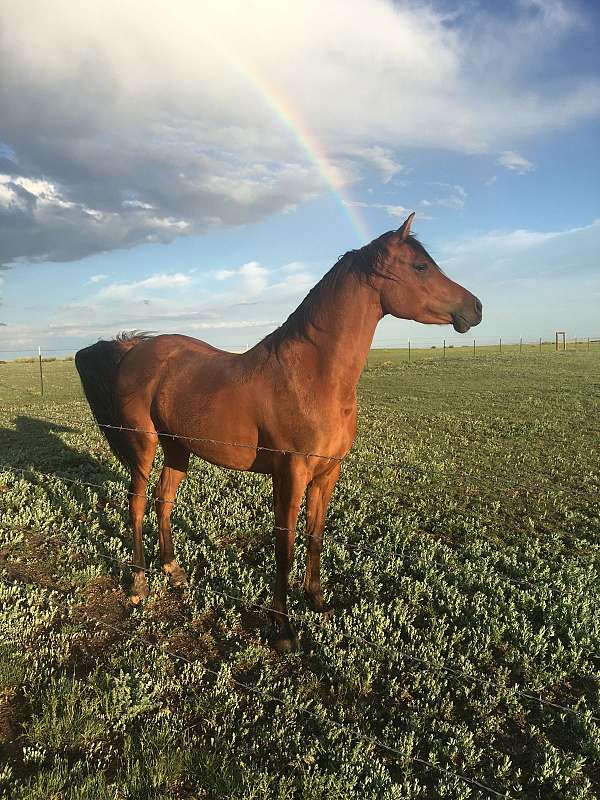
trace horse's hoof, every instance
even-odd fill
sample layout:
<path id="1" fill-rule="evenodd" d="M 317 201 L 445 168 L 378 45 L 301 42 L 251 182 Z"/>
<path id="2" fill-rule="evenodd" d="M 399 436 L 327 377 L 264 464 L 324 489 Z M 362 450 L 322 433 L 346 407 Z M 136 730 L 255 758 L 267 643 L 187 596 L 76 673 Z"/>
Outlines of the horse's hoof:
<path id="1" fill-rule="evenodd" d="M 275 651 L 279 654 L 292 653 L 298 651 L 298 641 L 296 637 L 292 638 L 288 637 L 283 637 L 272 640 L 271 645 Z"/>
<path id="2" fill-rule="evenodd" d="M 136 576 L 134 578 L 129 591 L 129 601 L 134 605 L 138 605 L 148 597 L 149 592 L 145 576 L 144 574 L 140 577 Z"/>

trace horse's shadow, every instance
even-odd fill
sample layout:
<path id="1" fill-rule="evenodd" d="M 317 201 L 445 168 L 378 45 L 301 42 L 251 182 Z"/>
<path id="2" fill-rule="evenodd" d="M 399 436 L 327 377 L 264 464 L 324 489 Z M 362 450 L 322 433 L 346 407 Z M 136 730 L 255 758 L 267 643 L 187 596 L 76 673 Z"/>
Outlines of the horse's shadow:
<path id="1" fill-rule="evenodd" d="M 14 417 L 13 427 L 0 427 L 0 472 L 5 472 L 0 489 L 0 521 L 7 525 L 11 524 L 10 502 L 5 505 L 2 496 L 3 492 L 12 489 L 11 483 L 23 480 L 31 485 L 33 492 L 40 488 L 44 489 L 50 512 L 58 519 L 72 519 L 73 508 L 68 495 L 53 489 L 53 479 L 65 482 L 70 494 L 83 495 L 90 487 L 94 488 L 99 496 L 98 504 L 94 511 L 103 530 L 111 531 L 111 525 L 104 511 L 107 505 L 120 506 L 123 511 L 123 521 L 126 522 L 128 481 L 106 450 L 106 460 L 96 457 L 90 450 L 90 440 L 86 437 L 72 446 L 60 434 L 79 434 L 83 437 L 86 431 L 75 423 L 73 427 L 49 420 L 26 416 Z M 124 497 L 117 502 L 107 498 L 109 482 L 121 484 Z M 93 536 L 97 547 L 105 557 L 109 554 L 99 536 Z M 52 526 L 44 526 L 44 532 L 52 533 Z M 129 536 L 124 536 L 123 540 L 127 547 L 130 543 Z M 34 504 L 33 494 L 29 503 Z"/>
<path id="2" fill-rule="evenodd" d="M 89 451 L 89 442 L 83 441 L 81 449 L 71 446 L 59 434 L 70 433 L 83 435 L 85 430 L 76 425 L 72 427 L 46 419 L 26 416 L 17 416 L 14 420 L 14 428 L 8 427 L 0 428 L 0 468 L 11 469 L 25 474 L 30 470 L 59 478 L 63 476 L 70 479 L 90 482 L 94 480 L 122 480 L 122 476 L 106 461 L 94 457 Z"/>

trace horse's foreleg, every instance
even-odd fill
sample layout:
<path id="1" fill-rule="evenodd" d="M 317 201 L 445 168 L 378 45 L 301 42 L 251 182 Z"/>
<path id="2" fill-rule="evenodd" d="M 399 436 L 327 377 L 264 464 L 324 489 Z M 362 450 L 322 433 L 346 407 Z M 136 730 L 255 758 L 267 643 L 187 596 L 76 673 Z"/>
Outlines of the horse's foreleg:
<path id="1" fill-rule="evenodd" d="M 163 444 L 165 460 L 162 472 L 154 490 L 155 506 L 159 527 L 160 556 L 163 569 L 169 576 L 171 587 L 180 587 L 187 584 L 187 575 L 175 559 L 173 549 L 170 519 L 178 487 L 187 474 L 190 453 L 180 446 L 170 442 Z"/>
<path id="2" fill-rule="evenodd" d="M 326 613 L 330 610 L 325 604 L 322 591 L 320 573 L 321 555 L 323 544 L 323 536 L 328 505 L 340 473 L 339 463 L 329 471 L 313 479 L 307 489 L 306 512 L 307 555 L 304 583 L 305 594 L 313 610 L 317 612 Z"/>
<path id="3" fill-rule="evenodd" d="M 273 493 L 275 520 L 275 543 L 276 575 L 272 616 L 275 629 L 275 634 L 272 644 L 279 653 L 297 650 L 297 638 L 294 628 L 287 615 L 287 597 L 289 573 L 293 562 L 296 524 L 302 499 L 306 486 L 306 478 L 303 470 L 286 470 L 285 474 L 277 474 L 273 476 Z"/>

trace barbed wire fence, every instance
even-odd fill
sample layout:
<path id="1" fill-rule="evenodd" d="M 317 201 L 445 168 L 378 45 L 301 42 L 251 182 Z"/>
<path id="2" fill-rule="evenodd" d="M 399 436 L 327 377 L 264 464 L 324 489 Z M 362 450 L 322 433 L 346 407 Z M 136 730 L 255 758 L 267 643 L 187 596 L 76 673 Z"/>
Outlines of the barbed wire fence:
<path id="1" fill-rule="evenodd" d="M 395 649 L 391 650 L 381 643 L 342 631 L 337 631 L 341 637 L 360 646 L 367 646 L 384 652 L 390 657 L 411 662 L 426 670 L 444 672 L 454 680 L 465 681 L 501 690 L 508 697 L 511 693 L 530 703 L 594 722 L 600 722 L 600 718 L 585 711 L 548 700 L 534 693 L 526 687 L 508 686 L 491 678 L 478 676 L 442 662 L 428 661 L 413 654 Z M 262 451 L 285 458 L 321 459 L 333 464 L 345 460 L 339 456 L 288 449 L 282 449 L 242 442 L 229 442 L 218 439 L 174 434 L 166 432 L 133 427 L 99 424 L 81 421 L 78 426 L 82 430 L 87 427 L 118 430 L 161 438 L 182 439 L 188 442 L 201 442 L 209 446 L 251 449 L 258 453 Z M 321 724 L 343 729 L 351 739 L 369 744 L 405 761 L 405 756 L 400 751 L 377 739 L 349 729 L 340 723 L 250 685 L 230 677 L 232 684 L 272 701 L 293 708 L 299 713 L 312 717 Z M 514 800 L 514 798 L 463 774 L 414 755 L 412 761 L 426 768 L 454 778 L 490 796 Z M 20 472 L 24 476 L 31 475 L 46 481 L 57 481 L 106 491 L 107 481 L 101 483 L 89 482 L 54 473 L 46 473 L 31 467 L 25 468 L 10 464 L 0 464 L 0 471 Z M 171 650 L 164 648 L 137 633 L 131 633 L 101 620 L 94 620 L 95 624 L 112 630 L 123 638 L 135 639 L 149 647 L 196 668 L 195 662 Z M 222 590 L 211 588 L 211 593 L 244 605 L 270 612 L 277 612 L 274 608 Z M 133 564 L 98 552 L 99 557 L 121 567 L 132 566 L 150 574 L 163 575 L 162 571 Z M 534 583 L 498 573 L 505 582 L 521 587 L 533 587 Z M 221 672 L 202 666 L 203 671 L 220 680 Z M 174 504 L 175 499 L 143 496 L 158 502 Z M 31 526 L 10 526 L 25 533 L 36 532 Z M 38 357 L 43 392 L 42 354 L 40 350 Z M 381 550 L 362 545 L 362 549 L 381 555 Z M 379 459 L 381 466 L 390 467 L 390 459 Z M 586 344 L 587 350 L 595 343 L 590 337 Z M 59 421 L 73 425 L 73 419 L 63 419 Z M 271 525 L 271 530 L 291 530 Z M 285 614 L 292 621 L 297 623 L 299 618 Z M 444 562 L 432 560 L 447 569 L 448 565 Z M 123 497 L 134 493 L 124 490 Z M 536 484 L 528 489 L 544 488 Z M 58 534 L 47 538 L 65 538 Z M 38 529 L 37 533 L 48 533 L 43 529 Z M 523 346 L 522 341 L 518 346 L 521 353 Z M 58 420 L 46 420 L 54 424 Z M 310 539 L 311 534 L 303 533 Z M 595 659 L 597 654 L 590 653 Z"/>

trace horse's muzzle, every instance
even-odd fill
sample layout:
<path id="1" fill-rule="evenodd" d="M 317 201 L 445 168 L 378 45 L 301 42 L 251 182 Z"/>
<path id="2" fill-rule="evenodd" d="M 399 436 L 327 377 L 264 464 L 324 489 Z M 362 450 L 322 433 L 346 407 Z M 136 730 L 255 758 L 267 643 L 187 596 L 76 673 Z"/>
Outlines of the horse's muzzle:
<path id="1" fill-rule="evenodd" d="M 482 305 L 480 300 L 473 296 L 472 298 L 473 302 L 465 304 L 461 309 L 453 314 L 452 319 L 453 326 L 456 331 L 460 333 L 466 333 L 470 328 L 479 324 L 482 319 Z"/>

